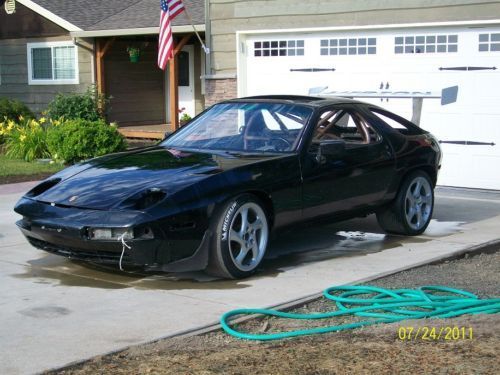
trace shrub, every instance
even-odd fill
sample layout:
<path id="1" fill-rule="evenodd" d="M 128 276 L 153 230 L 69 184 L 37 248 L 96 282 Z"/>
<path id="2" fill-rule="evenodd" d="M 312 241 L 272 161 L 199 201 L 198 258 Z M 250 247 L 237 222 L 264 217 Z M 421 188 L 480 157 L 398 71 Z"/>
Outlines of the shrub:
<path id="1" fill-rule="evenodd" d="M 90 121 L 96 121 L 104 119 L 103 109 L 109 100 L 102 94 L 98 94 L 95 88 L 91 87 L 85 93 L 63 94 L 59 94 L 49 103 L 47 111 L 47 116 L 53 119 L 82 119 Z"/>
<path id="2" fill-rule="evenodd" d="M 8 121 L 4 129 L 6 140 L 6 155 L 13 158 L 22 159 L 26 161 L 32 161 L 38 158 L 45 158 L 50 156 L 47 146 L 46 138 L 47 134 L 46 128 L 43 124 L 45 120 L 43 118 L 38 121 L 34 119 L 25 119 L 21 116 L 20 121 L 17 125 L 12 121 Z"/>
<path id="3" fill-rule="evenodd" d="M 103 155 L 109 153 L 125 150 L 125 143 L 124 139 L 115 126 L 106 124 L 104 121 L 89 121 L 81 119 L 76 120 L 67 120 L 58 125 L 56 124 L 48 129 L 47 140 L 48 148 L 53 158 L 62 161 L 69 163 L 73 163 L 77 161 Z"/>
<path id="4" fill-rule="evenodd" d="M 30 119 L 35 117 L 32 111 L 23 103 L 19 101 L 6 98 L 0 98 L 0 121 L 9 120 L 14 121 L 18 121 L 19 117 L 20 116 L 25 118 Z"/>

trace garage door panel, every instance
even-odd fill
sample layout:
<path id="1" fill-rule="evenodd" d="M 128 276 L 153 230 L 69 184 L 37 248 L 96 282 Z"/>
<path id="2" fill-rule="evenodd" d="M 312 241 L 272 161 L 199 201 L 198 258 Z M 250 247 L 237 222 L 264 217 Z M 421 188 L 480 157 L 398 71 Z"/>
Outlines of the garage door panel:
<path id="1" fill-rule="evenodd" d="M 442 170 L 438 183 L 444 185 L 483 188 L 500 189 L 500 173 L 491 173 L 497 170 L 500 160 L 500 52 L 479 51 L 479 34 L 500 33 L 500 27 L 484 27 L 480 29 L 455 27 L 382 30 L 374 31 L 366 30 L 334 32 L 319 32 L 306 34 L 294 33 L 276 35 L 263 33 L 247 39 L 246 69 L 244 76 L 246 90 L 243 95 L 286 94 L 307 95 L 312 87 L 326 87 L 334 91 L 394 91 L 440 93 L 442 89 L 458 85 L 458 97 L 455 103 L 442 106 L 440 100 L 432 99 L 424 100 L 421 118 L 421 126 L 443 141 L 455 141 L 463 144 L 442 143 L 444 156 Z M 396 37 L 451 35 L 454 42 L 447 38 L 445 53 L 395 53 Z M 257 57 L 252 54 L 253 42 L 267 38 L 269 40 L 277 39 L 304 40 L 304 56 L 281 56 Z M 412 101 L 404 99 L 362 99 L 385 108 L 411 120 L 412 116 Z M 353 40 L 357 48 L 352 55 L 323 55 L 321 49 L 325 40 L 338 42 L 342 39 Z M 376 54 L 358 55 L 360 44 L 368 38 L 376 39 Z M 313 69 L 317 72 L 301 72 L 296 69 Z M 472 145 L 468 142 L 482 142 L 486 145 Z M 448 46 L 453 44 L 457 46 L 448 50 Z M 487 145 L 495 142 L 495 146 Z"/>
<path id="2" fill-rule="evenodd" d="M 498 179 L 498 169 L 494 167 L 498 164 L 498 157 L 493 155 L 476 155 L 472 157 L 466 157 L 467 161 L 465 165 L 467 169 L 460 170 L 454 175 L 457 183 L 463 184 L 464 187 L 488 189 L 500 190 L 500 183 Z M 462 178 L 458 178 L 459 174 L 463 176 Z"/>

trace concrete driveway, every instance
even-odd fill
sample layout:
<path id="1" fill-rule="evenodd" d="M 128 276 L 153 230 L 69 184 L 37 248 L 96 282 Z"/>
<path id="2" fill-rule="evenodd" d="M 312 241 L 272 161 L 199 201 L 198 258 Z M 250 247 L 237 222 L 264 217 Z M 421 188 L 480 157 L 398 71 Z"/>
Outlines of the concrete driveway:
<path id="1" fill-rule="evenodd" d="M 498 239 L 500 223 L 500 193 L 484 192 L 472 192 L 441 188 L 437 190 L 434 219 L 424 235 L 412 238 L 384 235 L 372 217 L 284 232 L 272 244 L 260 275 L 241 281 L 213 280 L 203 274 L 161 275 L 125 274 L 75 263 L 53 255 L 46 254 L 29 246 L 15 226 L 17 216 L 12 210 L 13 204 L 31 184 L 0 185 L 0 374 L 33 373 L 56 367 L 127 346 L 182 332 L 215 322 L 223 312 L 234 308 L 272 306 L 317 293 L 328 286 L 366 280 L 430 261 L 482 243 Z"/>

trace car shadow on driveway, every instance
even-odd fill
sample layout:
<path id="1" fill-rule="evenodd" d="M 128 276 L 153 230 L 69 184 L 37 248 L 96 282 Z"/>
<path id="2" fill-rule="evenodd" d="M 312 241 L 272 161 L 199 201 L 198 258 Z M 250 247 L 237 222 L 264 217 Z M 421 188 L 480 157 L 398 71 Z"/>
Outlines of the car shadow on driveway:
<path id="1" fill-rule="evenodd" d="M 435 237 L 441 237 L 460 231 L 460 222 L 440 222 L 433 219 L 428 229 L 422 236 L 412 237 L 387 235 L 379 228 L 373 214 L 367 218 L 351 220 L 332 224 L 312 225 L 287 230 L 279 233 L 271 242 L 265 259 L 257 274 L 249 279 L 239 280 L 223 280 L 212 277 L 202 272 L 178 273 L 155 273 L 132 270 L 121 272 L 116 268 L 99 266 L 83 262 L 72 261 L 62 257 L 50 254 L 28 261 L 25 273 L 13 275 L 18 278 L 33 280 L 37 283 L 106 289 L 120 289 L 131 288 L 155 290 L 214 289 L 239 289 L 248 287 L 251 280 L 273 277 L 301 265 L 341 257 L 362 256 L 401 246 L 403 243 L 408 245 L 430 241 Z"/>

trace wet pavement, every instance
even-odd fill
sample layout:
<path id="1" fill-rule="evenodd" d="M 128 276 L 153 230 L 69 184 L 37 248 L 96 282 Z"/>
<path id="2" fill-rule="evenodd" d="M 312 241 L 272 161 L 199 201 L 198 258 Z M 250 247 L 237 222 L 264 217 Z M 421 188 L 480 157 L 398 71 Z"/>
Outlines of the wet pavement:
<path id="1" fill-rule="evenodd" d="M 28 245 L 14 224 L 17 217 L 11 207 L 29 184 L 0 187 L 0 374 L 33 373 L 127 346 L 159 338 L 215 322 L 222 313 L 236 307 L 258 307 L 275 305 L 316 293 L 329 286 L 368 279 L 427 262 L 468 247 L 499 238 L 500 210 L 500 192 L 472 191 L 439 187 L 436 192 L 436 204 L 432 222 L 425 234 L 415 237 L 385 235 L 378 226 L 374 216 L 331 224 L 304 226 L 281 232 L 273 239 L 259 274 L 252 278 L 240 281 L 215 279 L 202 273 L 162 274 L 138 272 L 126 273 L 72 261 L 37 250 Z"/>

